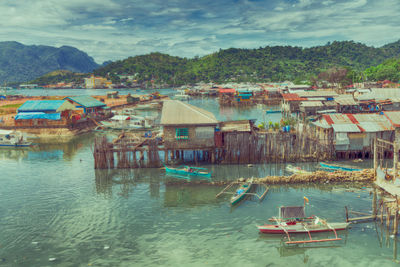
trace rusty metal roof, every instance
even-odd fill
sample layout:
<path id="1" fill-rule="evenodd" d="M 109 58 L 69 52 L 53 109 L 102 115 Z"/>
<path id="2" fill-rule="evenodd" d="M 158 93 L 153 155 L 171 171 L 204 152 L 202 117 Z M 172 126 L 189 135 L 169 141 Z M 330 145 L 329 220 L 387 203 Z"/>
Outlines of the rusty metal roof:
<path id="1" fill-rule="evenodd" d="M 400 127 L 400 111 L 385 111 L 384 113 L 387 118 L 388 118 L 392 125 L 396 127 Z"/>
<path id="2" fill-rule="evenodd" d="M 357 133 L 361 132 L 360 128 L 355 124 L 349 123 L 345 124 L 333 124 L 332 126 L 335 132 L 340 132 L 353 133 Z"/>

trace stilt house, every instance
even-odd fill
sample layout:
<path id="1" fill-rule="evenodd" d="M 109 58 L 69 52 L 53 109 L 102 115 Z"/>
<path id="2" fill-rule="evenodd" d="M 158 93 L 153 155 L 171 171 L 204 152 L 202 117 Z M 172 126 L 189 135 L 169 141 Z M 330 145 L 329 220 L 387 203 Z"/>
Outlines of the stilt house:
<path id="1" fill-rule="evenodd" d="M 180 101 L 172 100 L 165 101 L 164 100 L 160 124 L 163 126 L 164 144 L 167 149 L 181 149 L 200 150 L 215 147 L 214 134 L 218 122 L 215 116 L 210 112 L 195 106 Z"/>

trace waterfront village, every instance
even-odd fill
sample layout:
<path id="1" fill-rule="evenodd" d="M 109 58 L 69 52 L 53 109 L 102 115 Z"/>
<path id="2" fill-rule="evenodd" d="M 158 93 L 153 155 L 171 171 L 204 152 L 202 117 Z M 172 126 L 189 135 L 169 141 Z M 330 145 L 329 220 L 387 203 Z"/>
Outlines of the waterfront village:
<path id="1" fill-rule="evenodd" d="M 261 163 L 292 163 L 316 161 L 321 163 L 321 170 L 312 172 L 288 164 L 286 169 L 292 173 L 290 177 L 280 176 L 258 177 L 233 181 L 213 181 L 209 179 L 179 180 L 175 183 L 190 183 L 226 186 L 216 197 L 229 192 L 237 184 L 240 188 L 232 193 L 231 203 L 234 205 L 249 195 L 264 199 L 270 185 L 291 184 L 357 183 L 361 185 L 375 185 L 371 214 L 347 212 L 345 224 L 321 224 L 309 223 L 301 229 L 288 219 L 295 217 L 299 220 L 307 220 L 303 209 L 283 209 L 275 226 L 258 226 L 261 233 L 270 233 L 276 231 L 287 235 L 288 244 L 319 242 L 340 240 L 335 230 L 347 229 L 348 223 L 375 220 L 385 221 L 389 232 L 397 235 L 400 191 L 398 172 L 400 125 L 400 89 L 380 84 L 359 84 L 344 88 L 319 88 L 287 82 L 283 83 L 237 84 L 202 84 L 180 87 L 171 95 L 163 95 L 163 89 L 150 92 L 134 90 L 122 95 L 119 90 L 110 91 L 105 95 L 53 96 L 31 96 L 3 94 L 0 98 L 0 141 L 2 146 L 29 147 L 35 142 L 61 142 L 89 132 L 96 132 L 93 147 L 94 169 L 119 169 L 164 168 L 167 173 L 210 178 L 211 174 L 200 164 L 241 164 L 249 167 Z M 213 113 L 190 103 L 194 99 L 214 99 L 218 102 L 220 108 L 227 107 L 235 109 L 257 108 L 262 110 L 265 118 L 278 114 L 282 118 L 277 122 L 250 118 L 239 120 L 219 121 Z M 308 234 L 319 231 L 333 232 L 335 238 L 293 241 L 289 231 L 297 231 Z M 86 88 L 96 88 L 98 84 L 107 85 L 107 80 L 94 77 L 85 79 Z M 373 158 L 373 169 L 362 169 L 357 163 Z M 266 189 L 259 195 L 249 190 L 254 185 L 262 185 Z M 333 160 L 352 160 L 353 165 L 334 164 Z M 111 140 L 105 136 L 109 131 L 117 136 Z M 388 168 L 387 160 L 393 161 Z M 354 214 L 363 215 L 354 218 Z M 33 136 L 35 141 L 28 141 Z M 184 163 L 184 167 L 176 166 Z"/>

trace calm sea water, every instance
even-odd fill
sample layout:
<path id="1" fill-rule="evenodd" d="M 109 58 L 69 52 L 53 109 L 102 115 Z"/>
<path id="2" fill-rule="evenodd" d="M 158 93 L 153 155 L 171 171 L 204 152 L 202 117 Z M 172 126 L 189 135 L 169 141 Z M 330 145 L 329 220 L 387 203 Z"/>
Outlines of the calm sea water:
<path id="1" fill-rule="evenodd" d="M 162 169 L 96 171 L 93 167 L 92 147 L 94 134 L 89 134 L 62 145 L 42 144 L 35 148 L 14 150 L 0 149 L 0 266 L 294 266 L 397 266 L 394 238 L 386 234 L 379 224 L 372 223 L 353 225 L 351 229 L 339 235 L 344 239 L 337 243 L 324 243 L 308 246 L 288 247 L 283 245 L 281 236 L 260 235 L 255 225 L 265 223 L 268 218 L 276 215 L 280 205 L 302 205 L 304 195 L 311 200 L 306 209 L 308 214 L 315 214 L 332 221 L 344 221 L 344 205 L 358 211 L 367 212 L 371 210 L 372 195 L 370 187 L 328 185 L 318 186 L 272 187 L 263 202 L 249 200 L 232 210 L 229 204 L 229 195 L 216 200 L 215 196 L 223 187 L 208 185 L 178 184 L 176 179 L 166 175 Z M 263 177 L 267 175 L 287 175 L 284 164 L 260 164 L 252 167 L 235 165 L 205 166 L 214 172 L 214 180 L 231 180 L 241 177 Z M 209 107 L 212 111 L 220 110 L 213 101 L 193 100 L 193 104 Z M 259 110 L 235 111 L 240 116 L 250 116 L 259 114 Z M 298 165 L 309 170 L 315 169 L 318 163 L 303 163 Z M 362 164 L 367 167 L 372 163 L 367 161 Z"/>

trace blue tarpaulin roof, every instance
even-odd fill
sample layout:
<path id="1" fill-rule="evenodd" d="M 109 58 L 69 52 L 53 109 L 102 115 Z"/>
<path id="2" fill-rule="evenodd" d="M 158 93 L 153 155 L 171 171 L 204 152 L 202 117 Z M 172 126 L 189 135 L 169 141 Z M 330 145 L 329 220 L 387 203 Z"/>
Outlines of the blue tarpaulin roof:
<path id="1" fill-rule="evenodd" d="M 86 108 L 100 107 L 107 106 L 104 103 L 90 96 L 75 96 L 71 97 L 67 97 L 63 99 L 69 99 L 77 103 Z"/>
<path id="2" fill-rule="evenodd" d="M 28 100 L 21 106 L 17 109 L 18 113 L 21 112 L 36 112 L 55 111 L 66 101 L 64 100 Z"/>
<path id="3" fill-rule="evenodd" d="M 61 116 L 61 114 L 59 113 L 53 113 L 35 112 L 20 112 L 22 113 L 18 113 L 15 117 L 15 120 L 19 120 L 24 119 L 28 120 L 29 119 L 41 119 L 56 120 L 60 120 Z"/>

